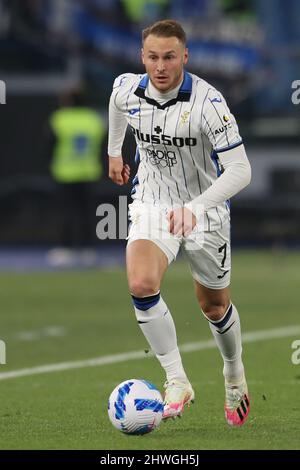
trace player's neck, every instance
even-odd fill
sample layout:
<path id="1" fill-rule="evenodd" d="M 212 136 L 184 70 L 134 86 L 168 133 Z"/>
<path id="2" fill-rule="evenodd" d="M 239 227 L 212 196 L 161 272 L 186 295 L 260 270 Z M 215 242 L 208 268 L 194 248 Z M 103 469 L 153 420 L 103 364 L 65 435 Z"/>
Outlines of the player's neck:
<path id="1" fill-rule="evenodd" d="M 147 85 L 146 95 L 158 101 L 168 101 L 171 99 L 175 98 L 178 94 L 178 92 L 182 84 L 183 79 L 180 82 L 176 87 L 171 89 L 166 92 L 163 92 L 157 89 L 149 79 L 148 87 Z"/>

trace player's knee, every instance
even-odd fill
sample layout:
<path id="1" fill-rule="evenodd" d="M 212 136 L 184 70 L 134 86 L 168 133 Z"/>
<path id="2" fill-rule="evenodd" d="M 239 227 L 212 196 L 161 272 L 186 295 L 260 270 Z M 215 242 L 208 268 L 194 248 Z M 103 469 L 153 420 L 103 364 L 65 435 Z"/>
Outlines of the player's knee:
<path id="1" fill-rule="evenodd" d="M 228 301 L 215 301 L 199 300 L 200 305 L 201 309 L 204 314 L 209 320 L 216 321 L 220 320 L 225 314 L 228 307 Z"/>
<path id="2" fill-rule="evenodd" d="M 140 298 L 148 296 L 151 296 L 155 294 L 159 291 L 159 287 L 155 281 L 153 280 L 155 279 L 147 278 L 145 278 L 141 279 L 137 279 L 131 280 L 129 283 L 130 293 L 136 297 Z"/>

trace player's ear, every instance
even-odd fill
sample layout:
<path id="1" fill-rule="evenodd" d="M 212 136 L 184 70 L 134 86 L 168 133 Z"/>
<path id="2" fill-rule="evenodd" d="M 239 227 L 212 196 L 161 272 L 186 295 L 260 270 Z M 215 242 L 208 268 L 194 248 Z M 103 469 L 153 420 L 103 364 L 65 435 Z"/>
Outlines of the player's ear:
<path id="1" fill-rule="evenodd" d="M 183 64 L 186 64 L 188 62 L 189 52 L 188 53 L 188 48 L 185 48 L 184 53 L 183 60 Z"/>
<path id="2" fill-rule="evenodd" d="M 144 57 L 144 50 L 145 49 L 141 48 L 141 59 L 143 64 L 145 64 Z"/>

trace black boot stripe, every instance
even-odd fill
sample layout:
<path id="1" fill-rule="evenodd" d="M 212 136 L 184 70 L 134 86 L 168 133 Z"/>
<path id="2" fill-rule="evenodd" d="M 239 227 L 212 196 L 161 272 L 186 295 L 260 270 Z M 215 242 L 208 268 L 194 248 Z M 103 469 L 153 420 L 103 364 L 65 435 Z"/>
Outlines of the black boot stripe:
<path id="1" fill-rule="evenodd" d="M 241 407 L 245 415 L 247 413 L 247 409 L 245 405 L 244 401 L 241 401 Z"/>
<path id="2" fill-rule="evenodd" d="M 246 396 L 245 394 L 244 399 L 246 403 L 247 407 L 249 407 L 249 401 L 247 395 Z"/>
<path id="3" fill-rule="evenodd" d="M 237 408 L 237 412 L 241 421 L 243 421 L 244 418 L 241 412 L 240 408 Z"/>

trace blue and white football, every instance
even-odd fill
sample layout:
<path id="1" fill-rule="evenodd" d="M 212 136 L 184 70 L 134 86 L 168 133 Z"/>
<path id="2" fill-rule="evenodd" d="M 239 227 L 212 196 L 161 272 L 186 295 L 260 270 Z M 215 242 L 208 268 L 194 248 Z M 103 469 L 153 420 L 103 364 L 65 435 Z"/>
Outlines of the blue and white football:
<path id="1" fill-rule="evenodd" d="M 125 433 L 132 434 L 146 434 L 158 427 L 162 419 L 163 409 L 163 399 L 158 389 L 152 384 L 145 380 L 135 379 L 131 379 L 123 382 L 116 386 L 109 397 L 108 406 L 108 412 L 109 418 L 114 427 Z"/>

